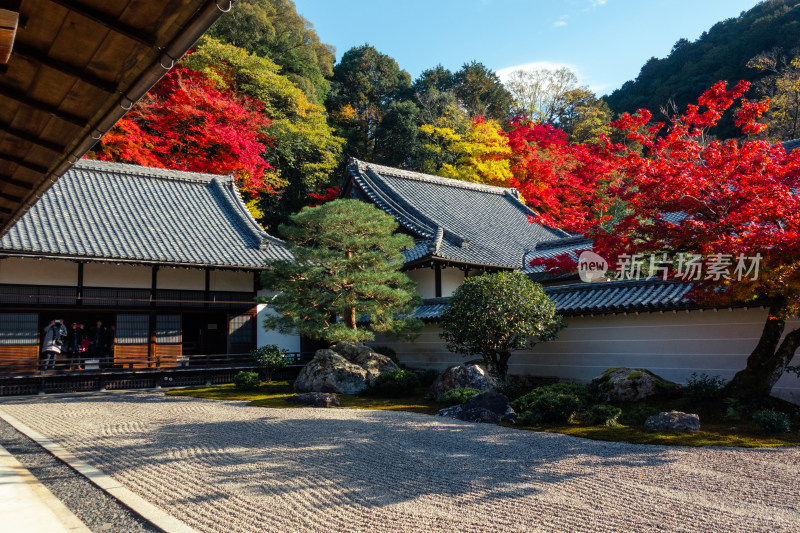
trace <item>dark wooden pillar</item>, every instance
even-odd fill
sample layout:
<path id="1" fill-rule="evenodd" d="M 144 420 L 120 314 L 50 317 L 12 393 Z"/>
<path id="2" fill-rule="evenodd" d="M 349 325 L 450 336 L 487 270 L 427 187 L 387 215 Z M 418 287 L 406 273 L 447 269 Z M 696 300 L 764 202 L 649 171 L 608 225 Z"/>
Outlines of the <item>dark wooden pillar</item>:
<path id="1" fill-rule="evenodd" d="M 156 358 L 156 314 L 155 310 L 156 304 L 158 270 L 159 266 L 153 266 L 152 269 L 150 301 L 151 310 L 149 316 L 149 324 L 148 361 L 154 362 Z"/>
<path id="2" fill-rule="evenodd" d="M 76 301 L 76 305 L 81 306 L 83 305 L 83 296 L 84 274 L 84 262 L 78 262 L 78 275 L 77 284 Z"/>
<path id="3" fill-rule="evenodd" d="M 203 300 L 204 298 L 204 307 L 208 308 L 211 305 L 209 304 L 210 298 L 210 274 L 211 270 L 207 267 L 205 270 L 205 276 L 204 295 Z"/>
<path id="4" fill-rule="evenodd" d="M 441 265 L 437 263 L 435 266 L 435 297 L 440 298 L 442 297 L 442 288 L 441 269 Z"/>

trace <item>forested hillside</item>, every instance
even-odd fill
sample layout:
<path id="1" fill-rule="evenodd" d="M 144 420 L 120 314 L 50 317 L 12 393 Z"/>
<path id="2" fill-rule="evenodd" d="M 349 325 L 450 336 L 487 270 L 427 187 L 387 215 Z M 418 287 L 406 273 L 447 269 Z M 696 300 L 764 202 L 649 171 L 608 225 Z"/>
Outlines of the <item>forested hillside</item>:
<path id="1" fill-rule="evenodd" d="M 310 22 L 297 12 L 293 0 L 239 0 L 181 62 L 109 132 L 89 156 L 143 165 L 235 175 L 254 217 L 270 230 L 306 205 L 333 198 L 349 157 L 472 182 L 515 187 L 532 207 L 554 224 L 577 231 L 585 227 L 584 212 L 596 205 L 613 167 L 595 156 L 605 135 L 621 142 L 619 130 L 609 126 L 615 114 L 647 107 L 654 113 L 654 122 L 660 121 L 659 111 L 672 101 L 680 111 L 720 80 L 760 79 L 747 96 L 752 100 L 771 99 L 770 110 L 758 113 L 767 129 L 761 135 L 775 141 L 800 137 L 800 51 L 800 7 L 787 0 L 765 1 L 738 18 L 720 22 L 693 43 L 681 39 L 668 58 L 648 61 L 636 81 L 628 82 L 604 101 L 580 83 L 569 69 L 516 71 L 504 82 L 477 58 L 452 71 L 434 64 L 414 79 L 390 56 L 367 44 L 341 51 L 337 62 L 334 48 L 322 42 Z M 711 134 L 723 138 L 743 135 L 728 115 Z"/>
<path id="2" fill-rule="evenodd" d="M 765 76 L 765 72 L 747 66 L 749 60 L 760 54 L 779 48 L 785 55 L 794 56 L 798 54 L 792 50 L 800 46 L 800 3 L 796 0 L 766 0 L 738 17 L 719 22 L 693 42 L 683 39 L 677 41 L 668 57 L 662 59 L 651 58 L 642 68 L 636 79 L 628 82 L 604 98 L 614 113 L 631 112 L 643 107 L 657 112 L 673 100 L 681 110 L 717 81 L 724 80 L 734 83 L 740 80 L 755 81 Z M 735 131 L 728 127 L 718 132 L 719 136 L 736 135 Z"/>

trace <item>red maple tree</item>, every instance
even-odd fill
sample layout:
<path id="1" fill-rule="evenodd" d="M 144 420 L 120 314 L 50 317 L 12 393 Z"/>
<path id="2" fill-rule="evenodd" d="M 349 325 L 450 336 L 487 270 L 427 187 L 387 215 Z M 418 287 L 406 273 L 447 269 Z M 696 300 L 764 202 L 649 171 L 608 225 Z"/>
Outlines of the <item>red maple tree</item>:
<path id="1" fill-rule="evenodd" d="M 510 124 L 506 136 L 512 152 L 510 160 L 513 177 L 510 184 L 519 190 L 528 205 L 538 212 L 537 222 L 575 232 L 585 231 L 594 224 L 594 216 L 603 210 L 601 206 L 608 207 L 603 189 L 610 180 L 615 161 L 602 146 L 584 144 L 570 145 L 566 133 L 552 126 L 533 123 L 517 116 Z"/>
<path id="2" fill-rule="evenodd" d="M 750 84 L 742 81 L 730 90 L 725 82 L 718 82 L 682 115 L 674 117 L 669 124 L 651 124 L 652 114 L 643 108 L 634 114 L 625 114 L 612 125 L 644 148 L 641 153 L 606 140 L 606 153 L 613 155 L 615 179 L 607 195 L 624 203 L 628 213 L 611 228 L 599 223 L 599 215 L 586 233 L 594 242 L 594 251 L 613 262 L 636 255 L 678 258 L 665 268 L 675 278 L 695 284 L 689 296 L 701 304 L 714 306 L 763 302 L 770 309 L 758 344 L 749 357 L 746 368 L 736 374 L 726 388 L 730 394 L 741 397 L 767 396 L 800 346 L 800 327 L 785 334 L 787 319 L 800 313 L 800 151 L 786 153 L 782 145 L 760 140 L 708 140 L 708 129 L 717 124 L 724 112 L 738 102 L 741 108 L 735 113 L 735 123 L 745 133 L 758 133 L 764 126 L 756 121 L 767 110 L 768 102 L 748 102 L 743 96 Z M 687 277 L 681 262 L 684 257 L 702 257 L 708 266 L 724 257 L 729 268 L 718 274 Z M 548 266 L 564 268 L 570 261 L 563 257 Z M 748 271 L 737 273 L 743 262 Z"/>
<path id="3" fill-rule="evenodd" d="M 265 172 L 271 168 L 264 156 L 270 146 L 270 138 L 265 132 L 271 123 L 262 111 L 262 104 L 247 96 L 231 91 L 219 91 L 212 80 L 202 73 L 179 66 L 170 71 L 103 139 L 96 154 L 99 159 L 181 170 L 222 174 L 234 174 L 243 190 L 254 194 L 260 191 L 272 192 L 269 185 L 264 183 Z"/>

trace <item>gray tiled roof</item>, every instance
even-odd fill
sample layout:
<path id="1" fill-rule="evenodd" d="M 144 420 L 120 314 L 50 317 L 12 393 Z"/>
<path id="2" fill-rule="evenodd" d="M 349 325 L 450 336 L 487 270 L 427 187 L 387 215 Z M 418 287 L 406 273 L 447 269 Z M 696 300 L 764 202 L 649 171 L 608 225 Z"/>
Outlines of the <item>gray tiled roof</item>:
<path id="1" fill-rule="evenodd" d="M 529 222 L 527 217 L 537 215 L 521 202 L 516 190 L 461 181 L 367 163 L 353 159 L 347 169 L 354 186 L 349 192 L 349 196 L 370 201 L 394 217 L 404 229 L 416 237 L 417 245 L 406 253 L 406 263 L 433 257 L 461 263 L 507 268 L 522 268 L 523 254 L 539 243 L 570 236 L 564 231 Z"/>
<path id="2" fill-rule="evenodd" d="M 658 279 L 643 279 L 608 282 L 586 283 L 549 287 L 543 288 L 549 297 L 554 300 L 558 311 L 566 315 L 645 311 L 657 311 L 696 308 L 696 304 L 684 297 L 692 288 L 692 284 Z"/>
<path id="3" fill-rule="evenodd" d="M 792 139 L 794 140 L 790 140 L 782 142 L 782 144 L 786 152 L 790 152 L 800 147 L 800 139 Z"/>
<path id="4" fill-rule="evenodd" d="M 423 305 L 419 306 L 411 316 L 426 322 L 438 321 L 444 311 L 448 306 L 448 298 L 436 298 L 434 299 L 427 299 L 423 301 Z"/>
<path id="5" fill-rule="evenodd" d="M 544 266 L 540 265 L 531 267 L 530 262 L 535 259 L 553 259 L 562 255 L 568 255 L 577 263 L 579 252 L 592 249 L 592 241 L 581 236 L 576 236 L 556 240 L 539 243 L 534 249 L 526 255 L 526 266 L 523 272 L 535 275 L 537 280 L 552 277 L 553 273 L 545 275 L 546 270 Z"/>
<path id="6" fill-rule="evenodd" d="M 656 279 L 643 279 L 612 282 L 584 283 L 543 287 L 544 292 L 556 303 L 557 312 L 566 316 L 576 315 L 677 310 L 682 309 L 697 309 L 697 305 L 684 297 L 692 288 L 692 284 Z M 447 299 L 425 300 L 422 305 L 417 309 L 413 316 L 426 321 L 437 321 L 448 306 Z"/>
<path id="7" fill-rule="evenodd" d="M 265 233 L 247 211 L 231 177 L 153 168 L 83 159 L 79 161 L 43 195 L 0 241 L 0 252 L 63 257 L 173 264 L 254 268 L 262 265 L 266 259 L 291 259 L 290 255 L 280 240 Z"/>

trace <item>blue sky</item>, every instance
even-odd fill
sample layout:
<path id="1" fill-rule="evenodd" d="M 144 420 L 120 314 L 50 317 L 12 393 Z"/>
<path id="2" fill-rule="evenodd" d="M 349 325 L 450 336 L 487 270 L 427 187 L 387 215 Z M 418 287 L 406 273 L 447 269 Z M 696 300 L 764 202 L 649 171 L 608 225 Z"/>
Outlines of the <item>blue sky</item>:
<path id="1" fill-rule="evenodd" d="M 638 75 L 639 70 L 649 57 L 665 57 L 679 38 L 694 40 L 718 21 L 734 17 L 756 5 L 755 0 L 337 0 L 295 0 L 298 11 L 314 25 L 322 41 L 336 46 L 337 61 L 348 48 L 368 43 L 396 59 L 400 66 L 416 78 L 422 71 L 439 63 L 455 71 L 464 63 L 475 59 L 502 74 L 522 65 L 550 67 L 567 66 L 577 72 L 580 83 L 588 85 L 600 95 L 608 93 Z"/>

